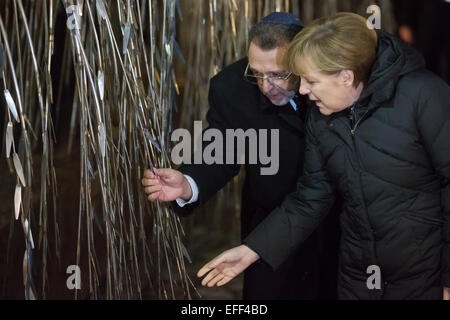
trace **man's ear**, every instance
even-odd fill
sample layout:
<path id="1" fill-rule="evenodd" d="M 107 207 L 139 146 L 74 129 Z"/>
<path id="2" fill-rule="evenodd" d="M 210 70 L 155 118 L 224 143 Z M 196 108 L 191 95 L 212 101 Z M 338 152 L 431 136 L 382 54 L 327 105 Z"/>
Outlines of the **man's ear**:
<path id="1" fill-rule="evenodd" d="M 349 70 L 342 70 L 339 75 L 339 78 L 341 82 L 345 87 L 349 87 L 353 85 L 354 79 L 354 75 L 353 71 Z"/>

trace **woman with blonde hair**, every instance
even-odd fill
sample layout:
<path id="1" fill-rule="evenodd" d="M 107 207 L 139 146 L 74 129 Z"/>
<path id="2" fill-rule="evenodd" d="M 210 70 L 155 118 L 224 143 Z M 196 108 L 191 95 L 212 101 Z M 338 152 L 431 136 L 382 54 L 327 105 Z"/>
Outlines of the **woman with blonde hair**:
<path id="1" fill-rule="evenodd" d="M 365 18 L 352 13 L 340 13 L 333 16 L 316 20 L 302 30 L 290 44 L 287 57 L 290 70 L 301 77 L 300 94 L 307 95 L 315 107 L 309 108 L 304 173 L 298 180 L 296 193 L 291 194 L 244 240 L 243 245 L 224 252 L 203 267 L 198 273 L 199 277 L 206 275 L 201 284 L 211 286 L 225 284 L 253 263 L 260 259 L 275 269 L 308 237 L 324 218 L 332 205 L 336 194 L 340 194 L 345 202 L 340 218 L 341 231 L 338 294 L 340 299 L 450 299 L 450 273 L 450 89 L 446 83 L 425 68 L 422 57 L 402 41 L 385 32 L 368 29 Z"/>

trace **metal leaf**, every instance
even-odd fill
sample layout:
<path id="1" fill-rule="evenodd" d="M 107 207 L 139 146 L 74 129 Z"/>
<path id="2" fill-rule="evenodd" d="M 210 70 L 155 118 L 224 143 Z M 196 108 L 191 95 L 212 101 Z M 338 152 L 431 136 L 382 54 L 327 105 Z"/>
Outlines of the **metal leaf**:
<path id="1" fill-rule="evenodd" d="M 25 229 L 26 235 L 29 235 L 29 239 L 32 249 L 34 249 L 34 243 L 32 233 L 30 229 L 29 231 L 29 226 L 28 219 L 26 219 L 25 222 Z"/>
<path id="2" fill-rule="evenodd" d="M 92 209 L 92 214 L 94 218 L 94 221 L 100 233 L 103 235 L 103 231 L 100 220 L 98 216 L 95 211 L 94 206 Z"/>
<path id="3" fill-rule="evenodd" d="M 102 70 L 100 69 L 98 72 L 98 85 L 100 97 L 100 98 L 103 102 L 104 94 L 104 74 Z"/>
<path id="4" fill-rule="evenodd" d="M 22 266 L 23 268 L 23 280 L 24 286 L 25 288 L 27 284 L 28 272 L 28 259 L 27 250 L 25 250 Z"/>
<path id="5" fill-rule="evenodd" d="M 0 76 L 1 78 L 1 74 L 3 70 L 4 62 L 4 57 L 5 57 L 4 53 L 4 49 L 2 44 L 0 42 Z"/>
<path id="6" fill-rule="evenodd" d="M 78 0 L 79 15 L 82 16 L 83 16 L 83 12 L 84 0 Z"/>
<path id="7" fill-rule="evenodd" d="M 14 152 L 13 155 L 13 160 L 15 169 L 18 176 L 23 186 L 26 187 L 26 184 L 23 172 L 23 168 L 20 160 L 17 154 L 17 153 Z"/>
<path id="8" fill-rule="evenodd" d="M 105 157 L 106 141 L 106 133 L 105 128 L 103 123 L 100 123 L 98 127 L 98 138 L 101 154 L 103 159 Z"/>
<path id="9" fill-rule="evenodd" d="M 15 193 L 14 197 L 15 213 L 15 219 L 18 220 L 20 212 L 21 198 L 21 187 L 20 185 L 16 185 Z"/>
<path id="10" fill-rule="evenodd" d="M 130 36 L 131 32 L 131 28 L 128 24 L 124 29 L 123 44 L 123 54 L 126 54 L 127 49 Z"/>
<path id="11" fill-rule="evenodd" d="M 93 178 L 95 177 L 94 171 L 92 167 L 91 163 L 89 160 L 87 161 L 88 169 L 90 173 Z"/>
<path id="12" fill-rule="evenodd" d="M 6 157 L 9 159 L 11 150 L 13 138 L 13 125 L 11 121 L 9 121 L 7 125 L 6 134 Z"/>
<path id="13" fill-rule="evenodd" d="M 106 13 L 106 9 L 102 0 L 96 0 L 96 7 L 98 12 L 101 17 L 102 18 L 106 20 L 107 16 Z"/>
<path id="14" fill-rule="evenodd" d="M 32 262 L 32 257 L 31 252 L 32 251 L 27 248 L 25 251 L 24 257 L 22 265 L 23 273 L 23 280 L 25 291 L 25 300 L 36 300 L 37 298 L 36 290 L 31 276 Z"/>
<path id="15" fill-rule="evenodd" d="M 162 151 L 159 145 L 156 141 L 152 136 L 150 132 L 148 131 L 150 130 L 144 129 L 144 131 L 147 137 L 155 148 L 161 153 Z"/>
<path id="16" fill-rule="evenodd" d="M 9 108 L 14 118 L 17 122 L 21 122 L 18 119 L 18 115 L 15 103 L 8 89 L 5 89 L 4 91 L 4 95 Z"/>
<path id="17" fill-rule="evenodd" d="M 169 56 L 171 56 L 171 52 L 172 52 L 170 43 L 166 43 L 165 46 L 165 48 L 167 56 L 171 57 Z"/>
<path id="18" fill-rule="evenodd" d="M 174 41 L 174 49 L 177 55 L 183 64 L 185 64 L 185 60 L 178 43 L 177 41 Z"/>
<path id="19" fill-rule="evenodd" d="M 176 0 L 176 8 L 178 16 L 181 22 L 183 20 L 183 16 L 179 0 Z"/>
<path id="20" fill-rule="evenodd" d="M 191 265 L 192 263 L 192 259 L 191 261 L 190 255 L 189 255 L 187 250 L 183 243 L 180 242 L 181 249 L 183 254 L 186 258 Z"/>

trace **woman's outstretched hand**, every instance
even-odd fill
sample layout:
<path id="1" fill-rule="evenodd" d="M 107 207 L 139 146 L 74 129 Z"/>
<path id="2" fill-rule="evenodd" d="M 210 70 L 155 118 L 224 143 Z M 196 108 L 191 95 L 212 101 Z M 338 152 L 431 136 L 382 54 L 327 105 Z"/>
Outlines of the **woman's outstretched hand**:
<path id="1" fill-rule="evenodd" d="M 227 283 L 237 276 L 253 263 L 259 259 L 259 255 L 245 245 L 241 245 L 224 252 L 206 264 L 198 271 L 197 276 L 200 278 L 207 274 L 205 278 L 201 281 L 203 286 L 213 287 L 214 285 L 221 286 Z"/>

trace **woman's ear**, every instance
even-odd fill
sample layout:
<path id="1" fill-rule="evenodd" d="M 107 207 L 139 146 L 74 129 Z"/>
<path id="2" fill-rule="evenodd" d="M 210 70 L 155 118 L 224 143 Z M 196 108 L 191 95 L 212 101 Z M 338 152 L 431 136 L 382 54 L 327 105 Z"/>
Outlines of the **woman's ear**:
<path id="1" fill-rule="evenodd" d="M 342 70 L 339 75 L 341 82 L 345 87 L 349 87 L 353 85 L 354 79 L 354 75 L 353 71 L 349 70 Z"/>

